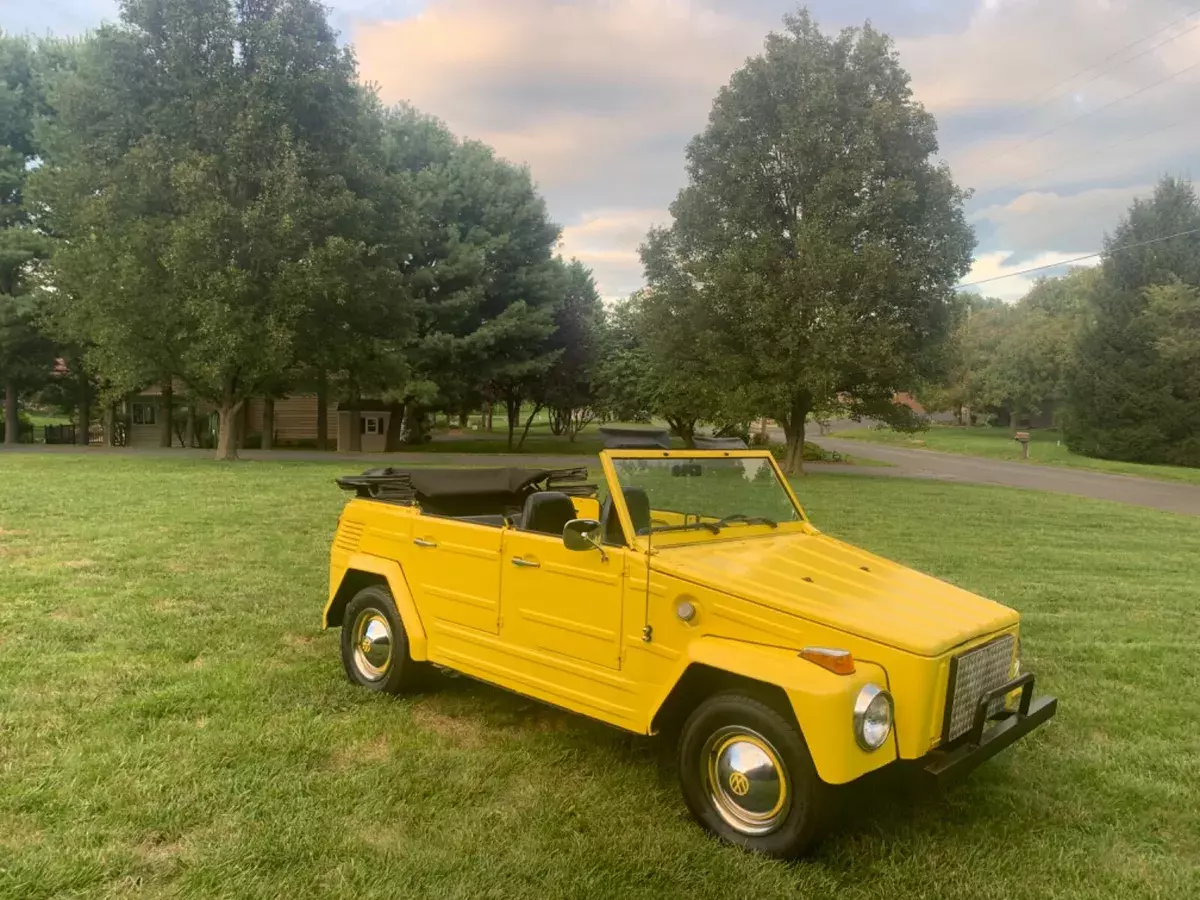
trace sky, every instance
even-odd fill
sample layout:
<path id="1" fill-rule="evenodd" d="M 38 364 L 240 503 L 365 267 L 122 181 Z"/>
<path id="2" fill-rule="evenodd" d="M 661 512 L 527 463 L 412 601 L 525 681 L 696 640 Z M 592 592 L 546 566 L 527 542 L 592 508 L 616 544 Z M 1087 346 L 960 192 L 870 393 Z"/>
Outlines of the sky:
<path id="1" fill-rule="evenodd" d="M 331 22 L 355 49 L 363 79 L 376 85 L 385 102 L 408 101 L 443 120 L 458 134 L 488 142 L 505 158 L 527 164 L 563 232 L 562 251 L 590 265 L 605 298 L 625 296 L 643 283 L 637 248 L 651 224 L 670 224 L 668 207 L 685 180 L 683 151 L 705 124 L 714 94 L 797 5 L 795 0 L 328 0 Z M 1189 177 L 1200 162 L 1200 116 L 1192 115 L 1200 90 L 1200 4 L 1195 0 L 811 0 L 807 6 L 827 32 L 867 21 L 894 36 L 901 62 L 912 75 L 914 95 L 938 118 L 940 151 L 958 183 L 975 191 L 966 209 L 979 241 L 969 283 L 1094 253 L 1134 198 L 1147 195 L 1164 172 Z M 117 16 L 117 0 L 0 0 L 0 27 L 10 32 L 79 34 Z M 976 289 L 1009 300 L 1023 295 L 1036 275 L 997 280 Z"/>

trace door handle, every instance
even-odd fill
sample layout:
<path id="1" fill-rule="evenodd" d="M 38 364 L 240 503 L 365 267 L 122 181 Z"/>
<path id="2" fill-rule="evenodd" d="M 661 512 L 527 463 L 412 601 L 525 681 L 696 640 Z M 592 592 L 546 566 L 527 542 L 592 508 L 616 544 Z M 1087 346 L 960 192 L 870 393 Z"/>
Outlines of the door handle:
<path id="1" fill-rule="evenodd" d="M 436 548 L 438 545 L 436 541 L 419 538 L 413 540 L 414 545 L 424 548 Z"/>
<path id="2" fill-rule="evenodd" d="M 511 560 L 512 565 L 519 567 L 535 568 L 540 567 L 540 563 L 536 561 L 527 560 L 520 557 L 513 557 Z"/>

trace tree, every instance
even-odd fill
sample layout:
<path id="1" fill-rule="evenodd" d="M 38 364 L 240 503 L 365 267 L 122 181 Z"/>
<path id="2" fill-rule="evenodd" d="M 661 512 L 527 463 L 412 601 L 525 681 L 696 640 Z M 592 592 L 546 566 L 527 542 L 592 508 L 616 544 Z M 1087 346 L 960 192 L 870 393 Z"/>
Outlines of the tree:
<path id="1" fill-rule="evenodd" d="M 0 34 L 0 377 L 4 392 L 4 443 L 16 443 L 19 438 L 19 396 L 45 383 L 54 364 L 53 346 L 39 327 L 40 310 L 30 288 L 36 265 L 48 255 L 49 241 L 33 227 L 27 205 L 26 186 L 30 164 L 39 156 L 33 134 L 40 103 L 34 52 L 28 41 Z"/>
<path id="2" fill-rule="evenodd" d="M 641 252 L 650 288 L 639 294 L 637 323 L 640 340 L 650 358 L 648 399 L 652 413 L 666 420 L 672 433 L 693 447 L 697 426 L 704 421 L 728 420 L 740 417 L 723 414 L 738 390 L 739 378 L 721 361 L 721 342 L 715 333 L 720 326 L 703 292 L 687 277 L 676 242 L 678 235 L 673 230 L 651 230 Z"/>
<path id="3" fill-rule="evenodd" d="M 1106 243 L 1099 282 L 1092 293 L 1066 380 L 1068 408 L 1063 429 L 1069 448 L 1089 456 L 1146 462 L 1200 464 L 1194 450 L 1200 430 L 1200 400 L 1191 389 L 1191 373 L 1179 370 L 1180 360 L 1186 360 L 1195 294 L 1188 289 L 1200 286 L 1200 233 L 1180 234 L 1200 230 L 1200 204 L 1190 183 L 1169 177 L 1162 179 L 1150 199 L 1137 199 Z"/>
<path id="4" fill-rule="evenodd" d="M 868 25 L 827 38 L 804 10 L 786 18 L 784 31 L 767 36 L 765 54 L 751 59 L 717 95 L 706 130 L 692 141 L 687 152 L 688 183 L 674 203 L 672 278 L 691 284 L 712 343 L 707 361 L 722 370 L 738 399 L 782 423 L 787 439 L 786 471 L 800 472 L 806 416 L 841 393 L 850 397 L 852 413 L 897 418 L 900 414 L 891 398 L 922 374 L 932 345 L 944 340 L 952 321 L 955 284 L 968 269 L 974 240 L 961 209 L 966 194 L 955 185 L 946 166 L 936 163 L 935 121 L 912 97 L 907 73 L 901 68 L 889 39 Z M 650 288 L 657 291 L 660 277 L 646 266 Z"/>
<path id="5" fill-rule="evenodd" d="M 533 396 L 546 371 L 562 353 L 549 344 L 555 329 L 555 311 L 564 291 L 561 268 L 552 255 L 560 230 L 549 220 L 544 201 L 537 193 L 527 170 L 496 158 L 492 149 L 472 141 L 447 146 L 436 126 L 419 120 L 409 123 L 412 139 L 397 143 L 396 154 L 418 159 L 422 153 L 431 152 L 435 163 L 416 174 L 416 193 L 427 239 L 410 263 L 418 335 L 409 354 L 413 368 L 407 418 L 421 414 L 414 401 L 420 389 L 436 384 L 439 404 L 455 413 L 482 394 L 503 402 L 510 413 L 507 444 L 512 449 L 521 408 Z"/>
<path id="6" fill-rule="evenodd" d="M 600 351 L 592 387 L 594 403 L 602 419 L 633 422 L 647 422 L 651 419 L 653 403 L 653 361 L 642 340 L 638 319 L 641 296 L 640 292 L 614 304 L 606 310 L 601 325 L 599 339 Z"/>
<path id="7" fill-rule="evenodd" d="M 573 260 L 565 266 L 562 277 L 563 295 L 555 313 L 555 332 L 550 341 L 550 349 L 561 351 L 558 359 L 547 371 L 539 394 L 549 412 L 552 432 L 557 435 L 566 434 L 570 441 L 574 441 L 579 431 L 599 415 L 599 407 L 594 403 L 596 370 L 599 361 L 603 308 L 591 271 L 578 260 Z"/>
<path id="8" fill-rule="evenodd" d="M 293 363 L 304 316 L 334 276 L 356 267 L 369 253 L 358 232 L 344 227 L 361 221 L 367 200 L 356 192 L 361 95 L 350 53 L 339 48 L 321 7 L 311 0 L 232 4 L 229 0 L 126 0 L 121 7 L 122 25 L 102 28 L 86 43 L 76 72 L 60 81 L 56 98 L 58 114 L 44 167 L 35 175 L 51 221 L 69 238 L 70 249 L 55 257 L 54 276 L 62 302 L 60 318 L 73 333 L 86 329 L 94 347 L 88 353 L 105 373 L 131 384 L 151 373 L 165 384 L 178 374 L 192 393 L 217 405 L 221 418 L 217 458 L 236 457 L 236 418 L 246 400 Z"/>

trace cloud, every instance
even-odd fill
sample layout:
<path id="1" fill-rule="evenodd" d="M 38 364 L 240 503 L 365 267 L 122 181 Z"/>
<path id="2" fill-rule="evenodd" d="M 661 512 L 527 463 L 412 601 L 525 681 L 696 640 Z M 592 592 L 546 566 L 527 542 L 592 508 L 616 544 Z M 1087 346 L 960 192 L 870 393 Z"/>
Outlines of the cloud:
<path id="1" fill-rule="evenodd" d="M 1080 254 L 1051 252 L 1043 253 L 1019 263 L 1013 261 L 1015 257 L 1010 251 L 995 251 L 977 255 L 970 273 L 963 283 L 970 283 L 995 278 L 1003 279 L 967 288 L 972 291 L 1012 302 L 1019 299 L 1026 294 L 1039 278 L 1064 274 L 1068 269 L 1068 263 Z M 1100 259 L 1096 257 L 1072 263 L 1071 266 L 1088 267 L 1099 264 Z M 1014 273 L 1036 268 L 1040 271 L 1018 276 Z M 1062 268 L 1041 268 L 1061 265 Z"/>
<path id="2" fill-rule="evenodd" d="M 552 202 L 569 216 L 608 205 L 666 205 L 683 181 L 682 152 L 688 138 L 702 128 L 714 94 L 746 57 L 760 50 L 765 33 L 761 25 L 685 0 L 581 0 L 571 4 L 546 0 L 433 0 L 420 14 L 399 21 L 361 22 L 353 36 L 364 80 L 378 83 L 384 101 L 408 100 L 444 119 L 454 131 L 492 143 L 503 157 L 527 163 Z"/>
<path id="3" fill-rule="evenodd" d="M 562 250 L 564 256 L 577 258 L 593 270 L 599 292 L 607 301 L 627 296 L 642 285 L 642 268 L 637 249 L 651 226 L 669 224 L 670 216 L 666 209 L 613 209 L 596 211 L 584 215 L 580 221 L 563 229 Z"/>
<path id="4" fill-rule="evenodd" d="M 1102 188 L 1066 195 L 1050 192 L 1023 193 L 1007 203 L 984 207 L 971 215 L 972 222 L 987 228 L 990 245 L 1006 247 L 1014 262 L 1020 263 L 1046 252 L 1055 251 L 1070 255 L 1078 255 L 1099 250 L 1105 234 L 1112 230 L 1136 197 L 1153 194 L 1152 183 L 1126 187 Z"/>

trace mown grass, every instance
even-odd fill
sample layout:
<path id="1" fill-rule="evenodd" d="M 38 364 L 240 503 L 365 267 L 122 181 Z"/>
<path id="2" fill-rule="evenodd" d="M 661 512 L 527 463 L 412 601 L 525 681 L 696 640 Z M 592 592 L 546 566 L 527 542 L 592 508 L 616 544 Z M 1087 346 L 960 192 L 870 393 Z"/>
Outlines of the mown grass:
<path id="1" fill-rule="evenodd" d="M 810 860 L 782 865 L 708 840 L 685 816 L 668 748 L 461 678 L 413 699 L 377 697 L 348 685 L 339 669 L 336 634 L 317 630 L 327 575 L 327 545 L 343 496 L 332 484 L 338 465 L 0 454 L 0 897 L 290 898 L 521 897 L 1185 898 L 1200 895 L 1200 674 L 1196 563 L 1200 556 L 1200 520 L 1069 497 L 928 482 L 815 475 L 797 482 L 810 514 L 825 529 L 1010 604 L 1024 612 L 1025 663 L 1062 702 L 1055 721 L 943 795 L 914 795 L 883 778 L 847 792 L 850 814 Z"/>
<path id="2" fill-rule="evenodd" d="M 913 434 L 896 432 L 889 429 L 867 428 L 838 432 L 830 436 L 913 449 L 925 449 L 958 454 L 1000 459 L 1037 465 L 1059 466 L 1188 483 L 1200 484 L 1200 468 L 1148 464 L 1092 458 L 1072 453 L 1062 441 L 1060 433 L 1053 429 L 1032 430 L 1028 461 L 1023 459 L 1021 445 L 1014 439 L 1012 429 L 999 427 L 964 427 L 933 425 L 924 431 Z"/>

